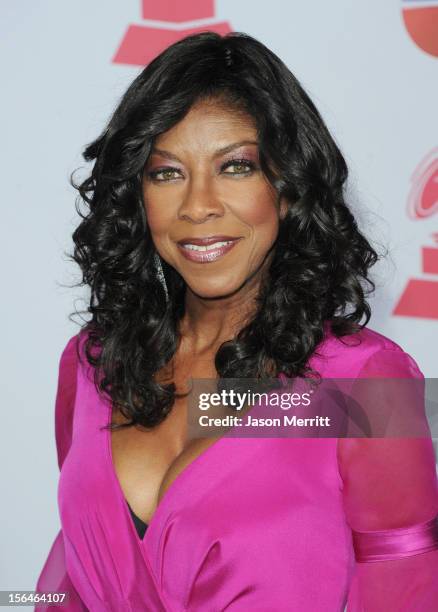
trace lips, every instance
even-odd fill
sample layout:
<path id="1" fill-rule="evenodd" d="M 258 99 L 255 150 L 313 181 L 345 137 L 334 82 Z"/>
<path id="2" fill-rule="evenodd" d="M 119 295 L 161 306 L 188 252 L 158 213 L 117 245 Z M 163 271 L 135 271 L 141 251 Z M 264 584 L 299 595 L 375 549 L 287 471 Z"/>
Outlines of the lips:
<path id="1" fill-rule="evenodd" d="M 178 244 L 191 244 L 199 246 L 206 246 L 212 244 L 216 242 L 226 242 L 236 240 L 241 237 L 236 237 L 224 235 L 212 235 L 214 236 L 202 237 L 187 237 L 182 239 L 178 241 Z"/>
<path id="2" fill-rule="evenodd" d="M 242 237 L 234 237 L 222 235 L 213 236 L 200 238 L 190 237 L 185 238 L 178 241 L 178 249 L 184 257 L 190 261 L 200 263 L 209 263 L 217 260 L 233 249 Z"/>

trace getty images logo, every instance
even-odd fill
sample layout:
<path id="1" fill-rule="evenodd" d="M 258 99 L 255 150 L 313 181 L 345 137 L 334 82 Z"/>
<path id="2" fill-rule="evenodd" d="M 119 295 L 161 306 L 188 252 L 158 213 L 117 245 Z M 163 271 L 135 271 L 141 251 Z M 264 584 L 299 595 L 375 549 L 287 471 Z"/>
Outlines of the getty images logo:
<path id="1" fill-rule="evenodd" d="M 438 233 L 433 233 L 432 237 L 436 246 L 421 247 L 422 273 L 429 276 L 425 278 L 409 280 L 400 299 L 393 312 L 394 315 L 408 316 L 424 318 L 438 319 Z M 412 185 L 408 200 L 408 214 L 414 220 L 426 220 L 438 213 L 438 148 L 430 152 L 419 165 L 412 177 Z"/>
<path id="2" fill-rule="evenodd" d="M 410 36 L 417 46 L 427 53 L 438 58 L 438 0 L 402 0 L 402 14 L 405 26 Z"/>
<path id="3" fill-rule="evenodd" d="M 143 0 L 141 4 L 142 16 L 146 23 L 129 25 L 125 34 L 112 60 L 113 63 L 145 66 L 165 48 L 188 35 L 207 30 L 223 35 L 231 31 L 229 22 L 219 21 L 215 18 L 215 0 Z"/>

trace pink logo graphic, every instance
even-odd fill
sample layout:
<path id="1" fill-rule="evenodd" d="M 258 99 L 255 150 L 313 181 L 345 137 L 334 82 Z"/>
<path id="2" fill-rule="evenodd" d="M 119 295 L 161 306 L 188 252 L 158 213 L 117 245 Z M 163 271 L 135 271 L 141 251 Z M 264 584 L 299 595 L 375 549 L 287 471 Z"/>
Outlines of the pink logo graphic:
<path id="1" fill-rule="evenodd" d="M 419 165 L 412 178 L 413 185 L 408 200 L 408 213 L 411 218 L 416 219 L 428 217 L 438 211 L 438 148 L 432 151 Z"/>
<path id="2" fill-rule="evenodd" d="M 434 0 L 403 0 L 402 5 L 402 13 L 405 26 L 410 36 L 417 46 L 427 53 L 438 58 L 438 1 Z"/>
<path id="3" fill-rule="evenodd" d="M 438 247 L 422 247 L 422 273 L 434 275 L 436 278 L 426 279 L 410 279 L 400 299 L 393 312 L 394 315 L 438 319 Z M 408 214 L 414 220 L 424 219 L 430 217 L 438 211 L 438 149 L 434 149 L 420 164 L 412 176 L 412 186 L 408 201 Z M 434 233 L 432 236 L 436 244 L 438 244 L 438 233 Z"/>
<path id="4" fill-rule="evenodd" d="M 142 0 L 142 18 L 153 23 L 139 25 L 135 24 L 130 24 L 112 60 L 113 63 L 145 66 L 168 46 L 191 34 L 204 31 L 212 31 L 222 35 L 232 31 L 229 22 L 215 20 L 215 5 L 214 0 L 162 0 L 158 1 L 152 0 Z M 194 22 L 190 26 L 181 28 L 181 23 Z M 174 27 L 166 27 L 166 23 L 172 24 Z M 153 22 L 164 22 L 164 24 L 154 23 Z M 202 23 L 196 24 L 201 19 Z"/>

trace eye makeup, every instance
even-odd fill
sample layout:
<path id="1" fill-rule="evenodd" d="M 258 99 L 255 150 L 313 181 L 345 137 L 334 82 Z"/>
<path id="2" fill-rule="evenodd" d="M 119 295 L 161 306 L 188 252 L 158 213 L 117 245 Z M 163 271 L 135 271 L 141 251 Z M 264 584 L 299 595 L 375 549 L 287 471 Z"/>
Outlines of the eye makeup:
<path id="1" fill-rule="evenodd" d="M 254 160 L 244 156 L 235 157 L 231 157 L 225 161 L 220 166 L 220 171 L 231 176 L 247 176 L 252 174 L 258 167 Z M 147 171 L 146 176 L 151 180 L 157 182 L 167 182 L 175 180 L 175 177 L 169 178 L 158 178 L 160 174 L 163 175 L 168 174 L 181 173 L 181 169 L 171 166 L 161 166 Z M 229 168 L 235 166 L 246 167 L 246 170 L 237 172 L 224 172 Z"/>
<path id="2" fill-rule="evenodd" d="M 247 166 L 248 170 L 241 172 L 226 172 L 226 174 L 235 175 L 233 174 L 240 175 L 247 175 L 251 174 L 256 168 L 256 164 L 251 160 L 247 158 L 243 157 L 236 158 L 230 159 L 224 162 L 221 166 L 221 172 L 225 171 L 227 168 L 235 166 Z"/>
<path id="3" fill-rule="evenodd" d="M 174 177 L 165 179 L 157 177 L 161 174 L 170 173 L 177 173 L 181 171 L 177 168 L 169 166 L 165 167 L 160 167 L 154 170 L 146 172 L 147 178 L 153 181 L 158 182 L 167 182 L 175 180 Z"/>

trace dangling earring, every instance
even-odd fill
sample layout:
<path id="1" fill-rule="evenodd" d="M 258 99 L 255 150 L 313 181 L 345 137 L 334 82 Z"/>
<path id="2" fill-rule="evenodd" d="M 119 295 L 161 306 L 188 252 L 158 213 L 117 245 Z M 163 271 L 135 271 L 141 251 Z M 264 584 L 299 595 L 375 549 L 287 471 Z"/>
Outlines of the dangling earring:
<path id="1" fill-rule="evenodd" d="M 166 302 L 170 301 L 169 300 L 169 296 L 166 282 L 161 262 L 161 260 L 157 252 L 155 250 L 154 257 L 154 261 L 158 278 L 162 285 L 166 295 Z"/>

